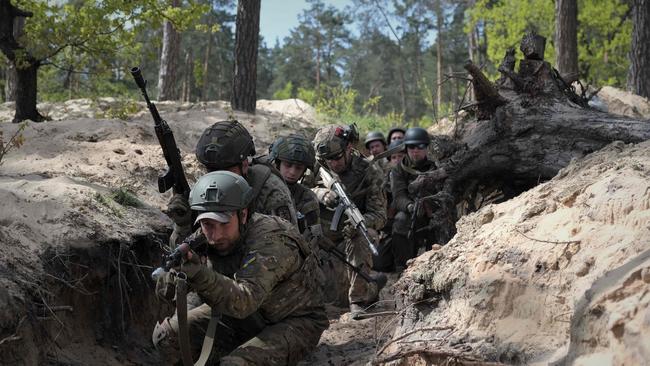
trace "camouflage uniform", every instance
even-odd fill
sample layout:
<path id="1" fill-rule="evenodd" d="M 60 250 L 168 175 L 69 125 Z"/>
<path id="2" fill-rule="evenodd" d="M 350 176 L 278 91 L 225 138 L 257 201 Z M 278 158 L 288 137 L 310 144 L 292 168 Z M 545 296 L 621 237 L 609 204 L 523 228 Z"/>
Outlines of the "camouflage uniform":
<path id="1" fill-rule="evenodd" d="M 445 218 L 456 216 L 453 199 L 444 189 L 444 179 L 430 179 L 425 176 L 418 178 L 420 172 L 432 172 L 438 169 L 436 163 L 428 159 L 415 164 L 406 155 L 400 164 L 391 169 L 391 187 L 394 207 L 398 211 L 394 218 L 392 233 L 392 243 L 393 253 L 397 266 L 404 266 L 407 260 L 417 255 L 417 240 L 407 240 L 411 224 L 412 214 L 408 211 L 408 206 L 415 203 L 416 197 L 435 196 L 424 201 L 416 216 L 415 231 L 428 225 L 429 229 L 424 231 L 419 237 L 425 240 L 428 247 L 434 242 L 441 244 L 445 243 L 455 234 L 447 229 L 454 226 L 448 223 Z M 415 179 L 419 179 L 424 184 L 414 185 Z"/>
<path id="2" fill-rule="evenodd" d="M 254 199 L 256 212 L 268 215 L 278 216 L 296 225 L 297 221 L 296 207 L 292 204 L 292 193 L 282 178 L 274 173 L 270 167 L 263 164 L 255 164 L 249 167 L 248 173 L 245 177 L 247 181 L 253 189 L 256 194 Z"/>
<path id="3" fill-rule="evenodd" d="M 208 252 L 208 265 L 187 281 L 205 303 L 188 311 L 192 346 L 195 351 L 199 350 L 212 312 L 222 315 L 216 334 L 212 358 L 220 358 L 220 365 L 294 365 L 308 354 L 317 344 L 321 334 L 329 325 L 324 309 L 319 282 L 323 280 L 316 257 L 292 224 L 272 216 L 253 214 L 234 250 L 226 255 Z M 162 346 L 174 348 L 176 339 L 168 338 Z M 170 321 L 172 328 L 178 331 L 175 315 Z"/>
<path id="4" fill-rule="evenodd" d="M 348 195 L 362 213 L 369 229 L 380 230 L 386 221 L 386 198 L 381 187 L 382 183 L 381 171 L 372 165 L 355 150 L 353 150 L 348 169 L 336 177 L 344 186 Z M 323 207 L 321 211 L 321 218 L 324 234 L 338 246 L 344 247 L 346 258 L 352 264 L 369 273 L 372 266 L 372 254 L 367 243 L 359 233 L 352 238 L 344 238 L 340 231 L 342 223 L 337 231 L 328 230 L 333 216 L 333 211 Z M 352 304 L 366 303 L 375 299 L 378 291 L 375 283 L 369 283 L 348 268 L 347 273 L 350 286 L 348 293 L 348 301 Z M 320 201 L 329 188 L 317 188 L 313 189 Z"/>
<path id="5" fill-rule="evenodd" d="M 287 184 L 292 195 L 292 199 L 297 212 L 299 212 L 304 215 L 306 227 L 309 227 L 320 224 L 320 209 L 318 199 L 314 192 L 299 183 Z"/>
<path id="6" fill-rule="evenodd" d="M 226 170 L 230 167 L 238 165 L 243 171 L 243 163 L 251 156 L 255 154 L 254 143 L 251 136 L 244 126 L 234 120 L 217 122 L 205 130 L 199 140 L 196 147 L 196 158 L 209 171 Z M 277 216 L 297 225 L 297 214 L 291 200 L 291 194 L 280 174 L 267 164 L 253 164 L 248 167 L 248 171 L 245 177 L 254 192 L 255 211 L 260 213 Z M 175 207 L 183 208 L 186 213 L 177 218 L 171 217 L 175 221 L 173 232 L 170 238 L 170 245 L 173 247 L 191 234 L 192 226 L 191 215 L 187 207 L 187 199 L 179 195 L 175 195 L 167 210 L 173 213 Z"/>

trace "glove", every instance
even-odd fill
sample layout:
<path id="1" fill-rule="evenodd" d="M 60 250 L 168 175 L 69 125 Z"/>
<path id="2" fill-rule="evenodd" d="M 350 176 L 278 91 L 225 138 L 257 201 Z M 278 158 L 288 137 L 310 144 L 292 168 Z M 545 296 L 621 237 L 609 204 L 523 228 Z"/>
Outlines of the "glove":
<path id="1" fill-rule="evenodd" d="M 188 281 L 195 277 L 198 272 L 207 267 L 201 263 L 201 257 L 191 250 L 187 255 L 187 256 L 183 263 L 179 266 L 174 268 L 177 272 L 182 272 L 186 274 Z"/>
<path id="2" fill-rule="evenodd" d="M 414 203 L 409 203 L 407 206 L 408 213 L 411 214 L 412 214 L 415 208 L 415 207 Z"/>
<path id="3" fill-rule="evenodd" d="M 158 299 L 163 302 L 170 303 L 174 299 L 175 295 L 175 281 L 176 273 L 171 271 L 164 273 L 159 277 L 156 283 L 156 288 L 155 292 Z"/>
<path id="4" fill-rule="evenodd" d="M 329 190 L 323 196 L 322 201 L 325 206 L 332 208 L 337 206 L 338 204 L 338 196 L 335 191 Z"/>
<path id="5" fill-rule="evenodd" d="M 167 210 L 165 212 L 170 218 L 174 223 L 180 227 L 185 227 L 189 226 L 191 231 L 192 221 L 192 216 L 190 206 L 187 198 L 180 194 L 174 194 L 170 200 L 168 204 Z"/>
<path id="6" fill-rule="evenodd" d="M 343 227 L 342 232 L 343 236 L 347 239 L 350 240 L 356 236 L 357 234 L 357 230 L 356 228 L 351 222 L 347 221 L 345 226 Z"/>

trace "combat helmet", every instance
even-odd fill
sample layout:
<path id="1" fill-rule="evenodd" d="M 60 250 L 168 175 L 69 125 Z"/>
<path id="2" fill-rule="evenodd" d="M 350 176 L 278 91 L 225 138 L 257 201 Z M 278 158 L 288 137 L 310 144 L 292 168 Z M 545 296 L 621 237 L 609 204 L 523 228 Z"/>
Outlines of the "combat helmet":
<path id="1" fill-rule="evenodd" d="M 407 147 L 409 145 L 414 145 L 423 144 L 430 145 L 431 139 L 428 133 L 424 128 L 418 127 L 412 127 L 407 130 L 404 137 L 404 143 Z"/>
<path id="2" fill-rule="evenodd" d="M 292 135 L 278 137 L 272 144 L 269 149 L 269 160 L 278 164 L 280 160 L 286 161 L 294 163 L 299 163 L 303 164 L 308 168 L 313 170 L 315 162 L 315 152 L 313 147 L 304 136 L 297 134 L 290 134 Z"/>
<path id="3" fill-rule="evenodd" d="M 314 146 L 317 158 L 322 160 L 332 158 L 343 153 L 347 147 L 349 134 L 346 133 L 346 128 L 342 126 L 334 125 L 321 128 L 316 134 L 314 141 Z"/>
<path id="4" fill-rule="evenodd" d="M 203 164 L 209 171 L 225 169 L 238 164 L 255 154 L 255 149 L 252 137 L 248 131 L 242 124 L 235 120 L 222 121 L 217 122 L 205 130 L 199 140 L 196 147 L 196 154 L 197 160 Z"/>
<path id="5" fill-rule="evenodd" d="M 391 142 L 390 143 L 387 149 L 388 150 L 392 150 L 390 149 L 396 148 L 401 145 L 402 145 L 402 149 L 395 151 L 398 152 L 404 152 L 404 140 L 402 139 L 397 139 Z"/>
<path id="6" fill-rule="evenodd" d="M 369 144 L 374 141 L 381 141 L 384 146 L 386 146 L 386 140 L 381 132 L 377 131 L 370 131 L 366 136 L 364 143 L 366 148 L 368 149 Z"/>
<path id="7" fill-rule="evenodd" d="M 201 176 L 192 189 L 189 198 L 189 203 L 192 210 L 207 212 L 227 212 L 238 211 L 249 206 L 253 198 L 253 190 L 242 176 L 236 174 L 229 171 L 214 171 Z"/>

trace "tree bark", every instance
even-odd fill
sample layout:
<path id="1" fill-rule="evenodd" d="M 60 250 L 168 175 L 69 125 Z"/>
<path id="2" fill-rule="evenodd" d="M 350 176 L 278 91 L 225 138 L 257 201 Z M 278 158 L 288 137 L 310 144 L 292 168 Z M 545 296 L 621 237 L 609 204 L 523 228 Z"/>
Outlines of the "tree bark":
<path id="1" fill-rule="evenodd" d="M 257 64 L 259 33 L 259 21 L 261 0 L 239 0 L 236 21 L 235 58 L 233 84 L 232 90 L 231 103 L 233 110 L 237 110 L 247 112 L 254 113 L 256 106 L 256 86 Z"/>
<path id="2" fill-rule="evenodd" d="M 6 70 L 5 89 L 5 101 L 16 101 L 17 78 L 16 73 L 16 68 L 13 62 L 9 62 Z M 18 40 L 24 33 L 25 17 L 15 17 L 14 20 L 13 29 L 13 33 L 14 39 Z"/>
<path id="3" fill-rule="evenodd" d="M 158 100 L 172 100 L 177 99 L 177 95 L 176 80 L 177 76 L 176 72 L 178 64 L 180 45 L 180 35 L 175 29 L 173 23 L 165 19 L 163 26 L 163 38 L 158 81 Z M 180 0 L 172 0 L 172 7 L 178 7 L 180 4 Z"/>
<path id="4" fill-rule="evenodd" d="M 564 84 L 555 82 L 558 76 L 546 61 L 533 59 L 525 59 L 519 61 L 519 72 L 510 76 L 518 78 L 523 87 L 511 88 L 499 83 L 492 84 L 475 65 L 468 63 L 466 68 L 472 76 L 477 98 L 475 116 L 456 127 L 454 138 L 435 136 L 433 141 L 438 159 L 449 175 L 445 183 L 445 190 L 453 196 L 461 211 L 470 212 L 488 203 L 513 197 L 555 176 L 573 159 L 583 157 L 615 141 L 626 143 L 638 143 L 650 138 L 650 123 L 600 112 L 576 102 L 576 96 L 568 95 Z M 507 58 L 504 63 L 515 64 L 516 60 Z"/>
<path id="5" fill-rule="evenodd" d="M 38 112 L 36 107 L 37 85 L 37 71 L 42 62 L 36 59 L 23 47 L 19 44 L 14 36 L 14 29 L 15 19 L 19 17 L 32 17 L 33 13 L 21 10 L 13 6 L 9 0 L 0 0 L 0 49 L 10 62 L 16 69 L 16 110 L 13 122 L 19 122 L 29 119 L 36 122 L 40 122 L 46 119 Z"/>
<path id="6" fill-rule="evenodd" d="M 46 119 L 37 111 L 37 72 L 41 62 L 31 59 L 27 66 L 18 68 L 16 70 L 16 109 L 13 122 L 17 123 L 28 119 L 38 123 Z"/>
<path id="7" fill-rule="evenodd" d="M 441 0 L 437 0 L 435 5 L 436 7 L 437 29 L 437 107 L 436 105 L 438 117 L 441 111 L 442 99 L 442 86 L 443 50 L 443 44 L 442 33 L 444 21 Z"/>
<path id="8" fill-rule="evenodd" d="M 203 76 L 201 94 L 201 100 L 206 101 L 208 100 L 208 86 L 209 78 L 208 80 L 209 74 L 209 63 L 211 50 L 212 40 L 213 35 L 209 34 L 208 41 L 205 53 L 203 64 Z"/>
<path id="9" fill-rule="evenodd" d="M 577 15 L 578 11 L 577 0 L 556 0 L 556 32 L 555 36 L 556 54 L 556 62 L 558 71 L 568 85 L 579 79 L 578 63 L 577 34 Z"/>
<path id="10" fill-rule="evenodd" d="M 650 98 L 650 0 L 632 0 L 632 19 L 633 25 L 631 50 L 629 54 L 630 64 L 627 82 L 627 86 L 628 90 L 643 97 Z"/>

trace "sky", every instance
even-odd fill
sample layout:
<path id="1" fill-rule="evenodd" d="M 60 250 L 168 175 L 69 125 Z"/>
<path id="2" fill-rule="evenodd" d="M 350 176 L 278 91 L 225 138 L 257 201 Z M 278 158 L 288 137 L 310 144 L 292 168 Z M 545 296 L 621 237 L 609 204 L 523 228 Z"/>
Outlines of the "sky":
<path id="1" fill-rule="evenodd" d="M 260 25 L 260 34 L 263 36 L 267 46 L 271 47 L 275 45 L 277 38 L 282 45 L 284 38 L 290 35 L 290 30 L 296 27 L 299 23 L 298 18 L 302 11 L 311 7 L 305 0 L 265 0 L 261 2 Z M 331 5 L 341 10 L 352 3 L 352 0 L 327 0 L 323 1 L 326 5 Z"/>

